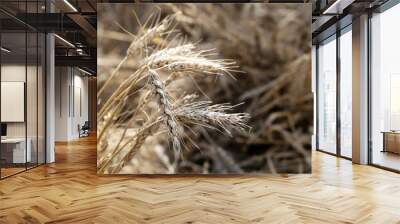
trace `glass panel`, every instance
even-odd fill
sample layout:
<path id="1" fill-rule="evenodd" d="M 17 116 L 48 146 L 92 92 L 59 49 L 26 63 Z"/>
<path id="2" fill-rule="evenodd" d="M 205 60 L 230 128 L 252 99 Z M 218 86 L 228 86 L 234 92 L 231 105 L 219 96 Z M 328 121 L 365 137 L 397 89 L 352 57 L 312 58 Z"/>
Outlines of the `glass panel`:
<path id="1" fill-rule="evenodd" d="M 37 149 L 38 149 L 37 144 L 38 121 L 37 118 L 38 114 L 37 101 L 38 96 L 37 79 L 38 69 L 37 65 L 38 61 L 37 53 L 38 37 L 36 32 L 27 33 L 28 42 L 28 48 L 27 79 L 27 100 L 27 133 L 28 151 L 30 147 L 30 159 L 27 164 L 28 168 L 33 167 L 37 165 L 37 156 L 38 158 Z"/>
<path id="2" fill-rule="evenodd" d="M 0 60 L 1 70 L 1 104 L 2 140 L 0 146 L 0 178 L 8 176 L 45 162 L 45 71 L 44 67 L 45 63 L 45 35 L 34 30 L 22 22 L 16 20 L 4 13 L 0 12 L 0 19 L 8 23 L 0 23 L 1 56 Z M 24 16 L 24 12 L 31 13 L 40 13 L 45 12 L 45 0 L 38 1 L 0 1 L 0 6 L 11 14 L 17 16 Z"/>
<path id="3" fill-rule="evenodd" d="M 349 30 L 340 36 L 340 42 L 340 99 L 340 103 L 341 139 L 341 148 L 341 155 L 347 157 L 352 158 L 352 37 L 351 26 Z"/>
<path id="4" fill-rule="evenodd" d="M 28 169 L 29 168 L 37 166 L 38 160 L 38 140 L 37 136 L 38 130 L 38 69 L 38 33 L 34 30 L 29 29 L 27 35 L 27 76 L 27 109 L 27 143 L 29 144 L 27 149 L 31 151 L 30 156 L 31 156 L 30 160 L 27 164 Z M 27 13 L 38 13 L 38 5 L 36 1 L 27 2 Z M 37 20 L 37 16 L 33 18 Z M 38 21 L 31 21 L 35 23 Z"/>
<path id="5" fill-rule="evenodd" d="M 372 123 L 371 127 L 372 141 L 372 163 L 393 169 L 400 170 L 400 113 L 399 109 L 400 89 L 400 65 L 398 55 L 400 51 L 400 31 L 397 27 L 400 20 L 400 4 L 380 14 L 373 15 L 372 21 L 372 52 L 371 103 L 371 119 Z"/>
<path id="6" fill-rule="evenodd" d="M 325 151 L 332 153 L 336 153 L 336 38 L 334 35 L 330 40 L 325 43 L 321 44 L 318 49 L 318 121 L 318 149 Z"/>
<path id="7" fill-rule="evenodd" d="M 46 58 L 45 49 L 45 34 L 39 34 L 38 51 L 38 88 L 38 163 L 41 164 L 45 163 L 45 56 Z"/>
<path id="8" fill-rule="evenodd" d="M 1 38 L 2 48 L 8 50 L 2 50 L 1 65 L 1 111 L 2 135 L 1 145 L 2 177 L 8 176 L 25 170 L 26 160 L 30 161 L 31 150 L 26 151 L 26 126 L 25 111 L 26 79 L 27 70 L 26 63 L 26 33 L 20 33 L 2 33 Z"/>

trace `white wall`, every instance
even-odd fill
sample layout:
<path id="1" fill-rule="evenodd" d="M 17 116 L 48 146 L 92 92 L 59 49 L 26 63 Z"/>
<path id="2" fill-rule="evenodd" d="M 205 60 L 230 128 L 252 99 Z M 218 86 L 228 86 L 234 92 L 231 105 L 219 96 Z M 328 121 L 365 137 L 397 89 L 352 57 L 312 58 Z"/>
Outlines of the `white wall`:
<path id="1" fill-rule="evenodd" d="M 72 98 L 74 99 L 74 108 L 72 108 L 72 112 L 73 118 L 71 121 L 71 128 L 72 126 L 71 134 L 73 138 L 77 138 L 79 134 L 78 131 L 78 124 L 82 126 L 86 120 L 87 122 L 88 120 L 88 78 L 80 75 L 82 75 L 82 73 L 76 74 L 77 69 L 76 71 L 75 69 L 74 81 L 73 83 L 74 89 Z"/>
<path id="2" fill-rule="evenodd" d="M 24 63 L 24 65 L 14 64 L 3 64 L 1 67 L 1 81 L 6 81 L 4 82 L 11 81 L 26 82 L 25 78 L 26 74 L 26 68 Z M 26 126 L 25 122 L 7 122 L 7 136 L 10 137 L 25 137 L 25 126 Z M 33 68 L 32 66 L 28 66 L 27 68 L 29 73 Z M 33 95 L 34 94 L 27 93 L 28 97 Z M 1 108 L 1 110 L 7 110 L 7 108 Z M 28 121 L 31 121 L 30 117 L 28 117 Z M 36 96 L 36 92 L 35 91 L 34 96 Z"/>
<path id="3" fill-rule="evenodd" d="M 67 141 L 79 138 L 78 125 L 83 125 L 85 121 L 88 121 L 88 78 L 81 72 L 78 69 L 70 67 L 56 67 L 55 98 L 55 141 Z"/>
<path id="4" fill-rule="evenodd" d="M 16 81 L 25 82 L 25 76 L 26 72 L 25 70 L 26 68 L 24 63 L 24 65 L 12 64 L 3 64 L 1 67 L 1 81 Z M 12 123 L 7 123 L 7 136 L 10 137 L 25 137 L 25 122 L 10 122 Z M 2 110 L 6 110 L 6 108 L 1 108 Z"/>
<path id="5" fill-rule="evenodd" d="M 69 68 L 65 67 L 56 67 L 55 70 L 55 141 L 68 141 L 68 121 L 69 113 L 68 109 L 69 107 L 68 103 L 69 99 L 68 92 L 69 92 L 68 87 L 69 89 L 70 78 L 68 74 Z"/>

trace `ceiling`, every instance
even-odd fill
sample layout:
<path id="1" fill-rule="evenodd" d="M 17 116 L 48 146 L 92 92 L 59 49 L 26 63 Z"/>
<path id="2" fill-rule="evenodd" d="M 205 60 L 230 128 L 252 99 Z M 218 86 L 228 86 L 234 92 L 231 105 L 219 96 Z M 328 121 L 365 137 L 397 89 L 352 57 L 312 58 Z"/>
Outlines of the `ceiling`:
<path id="1" fill-rule="evenodd" d="M 42 33 L 47 32 L 56 34 L 55 43 L 56 65 L 69 66 L 77 66 L 96 74 L 96 60 L 97 56 L 96 51 L 97 45 L 96 32 L 97 23 L 96 0 L 47 0 L 47 5 L 45 0 L 31 1 L 19 0 L 0 0 L 0 24 L 4 38 L 8 38 L 7 42 L 9 47 L 15 49 L 8 55 L 23 55 L 25 50 L 25 30 Z M 28 53 L 30 50 L 30 45 L 28 44 Z"/>
<path id="2" fill-rule="evenodd" d="M 389 0 L 313 0 L 313 12 L 312 29 L 313 43 L 316 44 L 321 40 L 335 33 L 337 29 L 340 29 L 347 25 L 351 23 L 352 17 L 357 16 L 362 13 L 368 12 L 369 10 L 373 10 Z"/>

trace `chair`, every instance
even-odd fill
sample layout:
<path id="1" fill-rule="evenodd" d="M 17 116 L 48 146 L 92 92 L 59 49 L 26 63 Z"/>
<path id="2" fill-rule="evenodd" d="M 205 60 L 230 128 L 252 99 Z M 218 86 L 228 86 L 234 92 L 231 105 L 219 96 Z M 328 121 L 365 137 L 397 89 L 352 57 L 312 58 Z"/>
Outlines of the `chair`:
<path id="1" fill-rule="evenodd" d="M 79 134 L 79 138 L 83 137 L 87 137 L 89 134 L 90 125 L 89 121 L 85 121 L 85 122 L 80 128 L 80 125 L 78 125 Z"/>

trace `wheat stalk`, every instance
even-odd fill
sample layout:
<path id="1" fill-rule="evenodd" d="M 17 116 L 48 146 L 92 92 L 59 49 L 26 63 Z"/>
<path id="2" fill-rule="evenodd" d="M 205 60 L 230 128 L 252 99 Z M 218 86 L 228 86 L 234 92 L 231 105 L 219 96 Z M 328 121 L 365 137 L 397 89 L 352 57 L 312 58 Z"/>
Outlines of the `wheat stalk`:
<path id="1" fill-rule="evenodd" d="M 161 119 L 157 119 L 154 121 L 148 122 L 149 124 L 139 130 L 135 137 L 135 142 L 132 147 L 130 147 L 128 151 L 117 164 L 116 166 L 112 167 L 106 167 L 110 164 L 109 163 L 104 165 L 105 168 L 109 168 L 110 169 L 110 173 L 117 173 L 134 157 L 147 138 L 148 137 L 152 135 L 159 127 L 160 125 Z"/>
<path id="2" fill-rule="evenodd" d="M 98 108 L 102 112 L 98 123 L 99 131 L 105 130 L 99 143 L 98 159 L 105 158 L 108 153 L 113 152 L 112 160 L 105 172 L 112 173 L 112 168 L 116 167 L 129 150 L 136 151 L 131 158 L 127 157 L 124 172 L 131 170 L 146 173 L 151 165 L 151 172 L 166 172 L 161 163 L 157 164 L 157 158 L 145 157 L 156 148 L 166 148 L 161 152 L 172 161 L 173 153 L 172 147 L 166 147 L 166 142 L 171 142 L 165 122 L 165 117 L 161 117 L 160 108 L 157 97 L 149 80 L 148 64 L 160 60 L 152 69 L 158 73 L 169 96 L 178 125 L 185 127 L 183 141 L 189 138 L 202 150 L 182 150 L 187 146 L 181 143 L 183 159 L 179 160 L 176 172 L 193 173 L 218 173 L 230 170 L 233 166 L 222 160 L 231 157 L 237 166 L 246 172 L 299 173 L 310 172 L 309 154 L 310 150 L 309 140 L 312 132 L 312 94 L 309 86 L 311 74 L 310 65 L 310 35 L 307 28 L 312 18 L 305 16 L 303 7 L 284 5 L 266 5 L 246 4 L 242 6 L 225 5 L 169 4 L 158 5 L 164 11 L 161 15 L 176 14 L 169 28 L 164 31 L 164 36 L 153 35 L 153 40 L 144 38 L 135 45 L 132 41 L 136 41 L 150 29 L 159 25 L 162 20 L 149 20 L 149 25 L 134 25 L 134 18 L 127 15 L 138 8 L 133 6 L 114 7 L 116 10 L 106 10 L 99 17 L 99 28 L 104 28 L 104 32 L 99 33 L 103 44 L 99 53 L 101 61 L 106 61 L 102 67 L 106 71 L 113 71 L 129 49 L 133 53 L 106 87 Z M 179 116 L 176 111 L 188 104 L 207 99 L 218 103 L 229 102 L 235 104 L 240 101 L 246 103 L 225 113 L 234 113 L 244 111 L 251 114 L 251 120 L 245 123 L 252 126 L 252 133 L 237 133 L 228 128 L 234 136 L 234 142 L 213 132 L 206 131 L 199 133 L 196 124 L 226 132 L 208 117 L 205 122 L 197 116 Z M 217 79 L 211 75 L 203 77 L 207 72 L 185 69 L 194 65 L 184 58 L 178 57 L 219 59 L 211 54 L 216 52 L 224 58 L 234 58 L 246 73 L 238 82 L 225 78 Z M 156 136 L 143 142 L 138 149 L 133 149 L 137 136 L 151 118 L 157 116 L 161 119 L 159 129 L 145 137 Z M 114 31 L 115 21 L 135 30 L 132 35 L 119 31 L 121 35 L 106 31 Z M 151 14 L 155 8 L 144 4 L 137 13 L 139 17 Z M 173 33 L 184 34 L 184 41 L 171 40 L 167 35 Z M 191 98 L 183 95 L 198 92 L 194 87 L 208 96 Z M 110 75 L 111 72 L 99 75 L 99 88 Z M 140 99 L 150 92 L 147 105 L 141 106 Z M 123 107 L 123 110 L 110 113 L 117 107 Z M 219 70 L 215 75 L 227 74 Z M 201 51 L 215 47 L 214 51 Z M 180 64 L 184 64 L 183 69 L 177 69 Z M 173 23 L 175 31 L 170 32 Z M 114 16 L 117 11 L 122 16 Z M 136 92 L 142 86 L 143 90 Z"/>
<path id="3" fill-rule="evenodd" d="M 141 28 L 142 32 L 139 33 L 136 38 L 133 39 L 130 45 L 126 51 L 126 55 L 124 57 L 111 74 L 100 89 L 98 90 L 97 97 L 99 97 L 103 92 L 109 84 L 118 73 L 122 66 L 126 63 L 129 58 L 133 56 L 137 53 L 142 53 L 142 51 L 147 49 L 149 43 L 153 41 L 155 38 L 164 36 L 170 33 L 166 32 L 170 27 L 172 23 L 174 15 L 170 15 L 172 16 L 167 17 L 153 27 L 146 29 L 143 27 Z"/>
<path id="4" fill-rule="evenodd" d="M 216 126 L 220 128 L 225 131 L 228 135 L 232 136 L 231 130 L 235 130 L 241 132 L 245 132 L 251 129 L 246 123 L 249 119 L 250 115 L 246 113 L 227 113 L 235 107 L 229 104 L 218 104 L 212 105 L 210 101 L 200 101 L 198 102 L 193 102 L 177 107 L 175 111 L 177 118 L 184 122 L 199 124 L 204 125 L 208 127 L 212 127 Z"/>
<path id="5" fill-rule="evenodd" d="M 165 128 L 172 143 L 174 162 L 173 166 L 176 166 L 182 151 L 184 127 L 190 124 L 196 124 L 216 129 L 220 129 L 231 135 L 231 130 L 245 131 L 250 128 L 244 123 L 249 119 L 249 114 L 239 113 L 228 113 L 235 107 L 228 104 L 211 105 L 211 102 L 205 101 L 195 102 L 197 95 L 187 95 L 175 101 L 172 95 L 167 91 L 166 86 L 174 82 L 178 74 L 184 77 L 188 72 L 203 73 L 218 75 L 229 75 L 233 77 L 231 72 L 235 72 L 238 67 L 234 61 L 222 59 L 210 59 L 209 56 L 213 55 L 213 49 L 207 50 L 197 50 L 193 43 L 181 43 L 177 46 L 169 46 L 162 49 L 148 47 L 149 43 L 154 39 L 171 33 L 173 16 L 169 16 L 152 27 L 142 29 L 138 35 L 130 35 L 135 37 L 126 51 L 126 55 L 114 70 L 98 93 L 100 96 L 103 90 L 118 74 L 120 69 L 129 57 L 137 57 L 139 66 L 128 79 L 122 82 L 101 107 L 98 113 L 99 121 L 99 137 L 100 147 L 108 146 L 99 150 L 98 173 L 117 173 L 133 159 L 146 141 L 146 139 L 160 129 Z M 141 128 L 137 128 L 134 135 L 126 138 L 127 127 L 123 130 L 114 147 L 110 148 L 105 137 L 120 126 L 122 118 L 133 116 L 128 121 L 128 125 L 132 125 L 132 121 L 140 114 L 152 117 L 145 122 Z M 125 106 L 129 103 L 129 97 L 139 93 L 145 94 L 144 103 L 138 103 L 135 109 L 126 110 Z M 149 98 L 155 98 L 158 110 L 157 114 L 153 111 L 149 116 L 144 110 Z M 168 74 L 168 79 L 163 81 L 160 75 L 161 71 Z M 142 81 L 146 81 L 143 87 L 139 86 Z M 137 91 L 138 87 L 142 91 Z M 145 55 L 141 54 L 146 51 Z"/>

